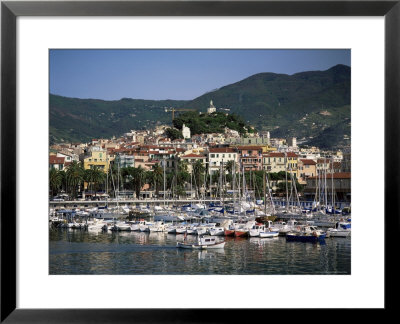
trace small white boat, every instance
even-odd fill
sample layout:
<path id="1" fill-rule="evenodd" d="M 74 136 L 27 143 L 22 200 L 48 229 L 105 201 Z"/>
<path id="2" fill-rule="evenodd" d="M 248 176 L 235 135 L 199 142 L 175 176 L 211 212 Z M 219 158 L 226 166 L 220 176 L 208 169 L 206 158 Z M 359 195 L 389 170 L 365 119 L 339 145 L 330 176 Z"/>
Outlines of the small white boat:
<path id="1" fill-rule="evenodd" d="M 258 223 L 254 225 L 253 226 L 249 231 L 249 236 L 252 237 L 256 237 L 260 236 L 260 232 L 265 232 L 265 225 L 263 225 Z"/>
<path id="2" fill-rule="evenodd" d="M 198 226 L 197 228 L 196 226 L 195 233 L 197 235 L 203 235 L 207 234 L 208 229 L 204 226 Z"/>
<path id="3" fill-rule="evenodd" d="M 197 233 L 197 226 L 200 224 L 195 224 L 191 225 L 191 226 L 187 228 L 186 233 L 189 235 L 196 235 Z"/>
<path id="4" fill-rule="evenodd" d="M 259 237 L 262 238 L 267 238 L 278 237 L 279 233 L 278 231 L 271 231 L 267 229 L 266 231 L 263 231 L 259 233 Z"/>
<path id="5" fill-rule="evenodd" d="M 173 225 L 172 225 L 168 227 L 167 226 L 166 230 L 168 234 L 176 234 L 176 232 L 177 226 Z"/>
<path id="6" fill-rule="evenodd" d="M 149 232 L 163 232 L 165 231 L 165 227 L 164 222 L 160 221 L 158 221 L 153 224 L 148 226 Z"/>
<path id="7" fill-rule="evenodd" d="M 220 242 L 217 242 L 215 237 L 209 236 L 203 237 L 205 236 L 198 236 L 197 242 L 193 243 L 177 242 L 177 247 L 179 248 L 192 249 L 219 249 L 224 248 L 225 243 L 224 241 Z"/>
<path id="8" fill-rule="evenodd" d="M 88 231 L 93 232 L 101 232 L 103 230 L 103 226 L 107 223 L 101 221 L 99 222 L 97 222 L 92 224 L 88 224 L 88 228 L 87 226 Z"/>
<path id="9" fill-rule="evenodd" d="M 223 227 L 213 227 L 215 228 L 210 228 L 209 230 L 209 234 L 212 236 L 223 236 L 225 235 L 225 231 Z"/>
<path id="10" fill-rule="evenodd" d="M 337 222 L 334 228 L 331 228 L 327 229 L 327 237 L 347 237 L 351 236 L 351 223 L 345 222 Z"/>
<path id="11" fill-rule="evenodd" d="M 185 226 L 180 226 L 176 228 L 176 234 L 182 234 L 186 233 L 187 229 L 187 227 Z"/>
<path id="12" fill-rule="evenodd" d="M 131 225 L 127 223 L 118 223 L 115 225 L 118 231 L 131 231 Z"/>

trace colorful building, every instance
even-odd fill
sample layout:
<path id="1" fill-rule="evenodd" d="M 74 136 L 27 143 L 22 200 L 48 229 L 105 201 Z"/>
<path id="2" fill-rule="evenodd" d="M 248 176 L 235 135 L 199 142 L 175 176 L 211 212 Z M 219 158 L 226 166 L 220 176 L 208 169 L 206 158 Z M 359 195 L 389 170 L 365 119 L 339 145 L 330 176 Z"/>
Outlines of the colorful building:
<path id="1" fill-rule="evenodd" d="M 297 176 L 299 183 L 304 184 L 306 184 L 306 179 L 310 177 L 313 177 L 317 175 L 317 170 L 316 166 L 317 164 L 314 160 L 310 159 L 299 159 L 298 161 Z"/>
<path id="2" fill-rule="evenodd" d="M 244 169 L 244 171 L 251 171 L 262 170 L 263 163 L 262 162 L 262 158 L 263 150 L 261 146 L 237 146 L 237 148 L 241 165 Z"/>
<path id="3" fill-rule="evenodd" d="M 283 153 L 281 152 L 272 152 L 263 154 L 263 167 L 266 171 L 270 172 L 275 173 L 283 171 L 283 172 L 287 171 L 288 173 L 292 173 L 297 176 L 298 164 L 298 155 L 292 152 Z"/>
<path id="4" fill-rule="evenodd" d="M 108 172 L 110 163 L 110 159 L 109 158 L 106 150 L 98 146 L 94 146 L 89 148 L 88 152 L 84 153 L 81 157 L 81 161 L 83 162 L 84 169 L 94 169 L 95 167 L 105 172 Z"/>

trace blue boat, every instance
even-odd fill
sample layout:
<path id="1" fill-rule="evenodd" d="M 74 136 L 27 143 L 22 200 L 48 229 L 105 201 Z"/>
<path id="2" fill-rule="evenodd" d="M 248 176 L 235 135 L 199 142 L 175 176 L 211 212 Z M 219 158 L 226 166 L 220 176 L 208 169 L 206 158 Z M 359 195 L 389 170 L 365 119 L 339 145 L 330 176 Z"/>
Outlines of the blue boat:
<path id="1" fill-rule="evenodd" d="M 310 242 L 315 243 L 320 242 L 324 242 L 326 235 L 326 233 L 319 230 L 314 226 L 304 226 L 300 231 L 296 232 L 291 232 L 287 233 L 286 238 L 287 241 Z"/>

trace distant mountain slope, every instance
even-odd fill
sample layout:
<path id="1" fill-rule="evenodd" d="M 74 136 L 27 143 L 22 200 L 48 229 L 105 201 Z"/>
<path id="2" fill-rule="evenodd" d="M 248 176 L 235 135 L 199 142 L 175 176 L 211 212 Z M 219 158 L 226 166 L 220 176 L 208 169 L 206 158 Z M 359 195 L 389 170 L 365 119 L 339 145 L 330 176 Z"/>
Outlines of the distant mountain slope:
<path id="1" fill-rule="evenodd" d="M 260 73 L 235 83 L 207 93 L 190 101 L 178 101 L 170 100 L 160 101 L 129 99 L 122 99 L 118 101 L 106 101 L 90 99 L 74 99 L 50 95 L 50 136 L 52 141 L 72 141 L 85 140 L 95 137 L 109 137 L 113 135 L 119 135 L 134 128 L 141 129 L 154 126 L 157 122 L 162 123 L 170 123 L 171 118 L 170 114 L 164 111 L 164 107 L 183 107 L 205 111 L 212 99 L 217 108 L 229 108 L 231 113 L 235 113 L 243 117 L 245 121 L 253 125 L 259 130 L 271 130 L 271 136 L 282 137 L 295 136 L 305 142 L 314 139 L 325 130 L 336 125 L 346 125 L 350 123 L 351 68 L 344 65 L 337 65 L 325 71 L 313 71 L 299 73 L 292 75 L 269 73 Z M 337 136 L 330 136 L 329 143 L 325 143 L 325 147 L 332 147 L 343 144 L 343 139 L 350 138 L 350 127 L 335 127 Z"/>
<path id="2" fill-rule="evenodd" d="M 181 105 L 182 101 L 166 100 L 162 101 L 127 99 L 123 99 L 116 101 L 106 101 L 94 99 L 82 99 L 70 98 L 54 95 L 50 95 L 50 142 L 69 141 L 88 141 L 94 138 L 109 138 L 113 136 L 118 136 L 133 129 L 144 129 L 154 126 L 158 123 L 164 123 L 171 122 L 171 114 L 164 111 L 165 107 L 172 107 Z"/>
<path id="3" fill-rule="evenodd" d="M 228 107 L 233 112 L 242 116 L 259 130 L 264 129 L 272 131 L 272 136 L 296 135 L 300 137 L 296 132 L 299 128 L 294 123 L 308 114 L 345 106 L 350 106 L 350 67 L 342 65 L 338 65 L 328 70 L 298 73 L 291 76 L 283 74 L 265 73 L 256 74 L 237 83 L 226 86 L 197 98 L 186 105 L 190 107 L 207 107 L 211 99 L 217 107 Z M 293 128 L 293 132 L 286 134 L 288 130 Z M 277 125 L 280 130 L 273 131 Z M 350 111 L 348 111 L 348 117 L 350 117 Z"/>

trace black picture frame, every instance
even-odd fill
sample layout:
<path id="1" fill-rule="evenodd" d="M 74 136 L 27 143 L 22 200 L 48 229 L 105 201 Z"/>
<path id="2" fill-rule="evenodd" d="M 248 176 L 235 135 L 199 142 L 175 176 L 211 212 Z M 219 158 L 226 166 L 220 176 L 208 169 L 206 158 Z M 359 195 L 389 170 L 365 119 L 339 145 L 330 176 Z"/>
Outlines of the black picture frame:
<path id="1" fill-rule="evenodd" d="M 127 1 L 123 2 L 103 1 L 78 2 L 50 1 L 2 1 L 1 6 L 1 220 L 1 323 L 86 323 L 171 322 L 179 323 L 210 322 L 227 322 L 240 316 L 241 310 L 222 309 L 210 310 L 182 309 L 58 309 L 16 309 L 16 276 L 16 206 L 16 178 L 16 125 L 16 19 L 20 16 L 384 16 L 385 22 L 385 176 L 385 310 L 393 309 L 395 300 L 390 297 L 398 282 L 394 267 L 389 266 L 390 260 L 398 255 L 392 240 L 399 235 L 399 226 L 398 211 L 390 214 L 392 204 L 397 207 L 400 196 L 398 188 L 399 178 L 398 166 L 400 150 L 399 143 L 400 75 L 400 0 L 390 1 L 290 1 Z M 268 310 L 269 320 L 278 318 L 275 311 Z M 256 317 L 261 316 L 262 309 L 252 310 Z"/>

